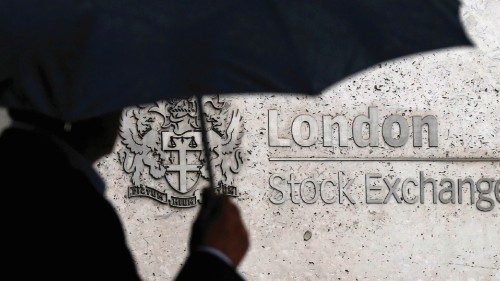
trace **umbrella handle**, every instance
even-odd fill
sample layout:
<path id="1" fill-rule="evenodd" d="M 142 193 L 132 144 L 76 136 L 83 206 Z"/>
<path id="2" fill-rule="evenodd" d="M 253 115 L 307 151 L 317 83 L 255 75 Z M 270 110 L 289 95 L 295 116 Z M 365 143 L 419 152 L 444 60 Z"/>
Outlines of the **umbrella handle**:
<path id="1" fill-rule="evenodd" d="M 208 133 L 206 123 L 204 108 L 202 102 L 202 96 L 200 95 L 196 95 L 198 107 L 198 112 L 200 113 L 200 117 L 202 128 L 202 133 L 203 151 L 205 155 L 206 163 L 208 167 L 209 181 L 211 185 L 212 188 L 215 188 L 216 186 L 214 174 L 214 169 L 211 164 L 210 146 L 209 144 Z"/>

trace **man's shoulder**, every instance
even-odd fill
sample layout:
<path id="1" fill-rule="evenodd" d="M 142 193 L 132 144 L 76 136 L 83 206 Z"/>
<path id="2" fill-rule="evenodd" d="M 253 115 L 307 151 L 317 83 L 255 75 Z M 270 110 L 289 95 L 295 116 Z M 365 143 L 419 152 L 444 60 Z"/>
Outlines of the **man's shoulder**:
<path id="1" fill-rule="evenodd" d="M 63 156 L 62 150 L 49 138 L 39 133 L 16 128 L 7 128 L 0 136 L 0 151 L 2 151 L 2 156 L 11 157 L 18 159 L 20 155 L 51 155 L 54 157 L 58 157 L 62 158 Z"/>
<path id="2" fill-rule="evenodd" d="M 74 177 L 78 174 L 70 164 L 69 160 L 62 149 L 54 142 L 49 138 L 35 132 L 14 128 L 9 128 L 3 132 L 0 138 L 0 151 L 2 166 L 2 170 L 6 177 L 12 178 L 16 177 L 18 182 L 31 182 L 37 179 L 41 181 L 51 175 L 57 174 L 59 178 L 66 178 L 66 175 Z"/>

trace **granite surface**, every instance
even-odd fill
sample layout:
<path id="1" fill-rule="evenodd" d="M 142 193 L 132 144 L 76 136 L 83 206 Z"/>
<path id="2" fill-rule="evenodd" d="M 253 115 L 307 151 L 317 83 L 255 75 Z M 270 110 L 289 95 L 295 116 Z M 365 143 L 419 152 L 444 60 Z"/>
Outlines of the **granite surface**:
<path id="1" fill-rule="evenodd" d="M 284 96 L 269 94 L 221 97 L 241 113 L 243 135 L 240 146 L 243 162 L 242 170 L 233 176 L 232 183 L 237 186 L 240 196 L 235 200 L 240 208 L 251 237 L 251 248 L 240 268 L 241 274 L 251 280 L 500 280 L 500 201 L 488 212 L 481 211 L 469 201 L 470 192 L 465 190 L 462 203 L 432 203 L 432 193 L 427 191 L 425 203 L 408 204 L 391 197 L 387 204 L 366 204 L 365 174 L 379 173 L 391 183 L 398 179 L 419 178 L 419 171 L 438 180 L 449 178 L 453 180 L 489 178 L 500 180 L 500 161 L 431 161 L 444 158 L 500 158 L 500 0 L 470 0 L 463 3 L 462 19 L 467 31 L 478 48 L 457 48 L 416 55 L 381 64 L 348 78 L 316 97 Z M 168 280 L 173 278 L 185 258 L 190 225 L 198 207 L 179 209 L 145 198 L 128 198 L 127 189 L 131 184 L 131 174 L 124 172 L 119 153 L 125 147 L 120 138 L 113 153 L 95 165 L 107 183 L 107 197 L 116 209 L 125 226 L 129 245 L 144 280 Z M 376 106 L 379 112 L 379 147 L 358 147 L 349 134 L 346 147 L 322 145 L 322 116 L 344 115 L 350 126 L 356 115 L 368 115 L 368 106 Z M 332 204 L 315 195 L 312 183 L 303 187 L 302 200 L 274 204 L 270 198 L 281 198 L 270 186 L 270 177 L 277 174 L 287 178 L 292 172 L 298 181 L 310 179 L 319 185 L 322 181 L 331 179 L 333 183 L 322 196 L 335 199 Z M 383 139 L 381 126 L 386 117 L 393 114 L 401 115 L 407 120 L 410 133 L 408 142 L 400 147 L 390 147 Z M 438 121 L 438 147 L 429 147 L 426 137 L 422 147 L 413 147 L 412 117 L 434 115 Z M 293 141 L 291 126 L 297 115 L 311 116 L 318 124 L 317 140 L 310 146 L 300 146 Z M 279 157 L 364 158 L 419 159 L 423 161 L 272 161 Z M 290 140 L 290 147 L 271 147 L 269 143 L 269 110 L 277 110 L 279 120 L 278 133 L 281 138 Z M 352 183 L 349 193 L 353 202 L 338 203 L 338 178 Z M 8 119 L 4 111 L 0 111 L 1 127 L 8 125 Z M 307 135 L 308 129 L 300 126 L 300 135 Z"/>

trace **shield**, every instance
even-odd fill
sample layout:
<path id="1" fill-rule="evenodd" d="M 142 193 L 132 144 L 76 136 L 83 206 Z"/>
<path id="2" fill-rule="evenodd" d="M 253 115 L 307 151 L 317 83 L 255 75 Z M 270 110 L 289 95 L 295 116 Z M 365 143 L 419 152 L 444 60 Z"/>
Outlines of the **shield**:
<path id="1" fill-rule="evenodd" d="M 203 165 L 200 160 L 203 149 L 202 147 L 201 132 L 191 131 L 178 135 L 170 131 L 164 131 L 162 134 L 162 149 L 170 154 L 170 164 L 166 165 L 166 172 L 165 177 L 168 183 L 173 189 L 182 194 L 190 192 L 197 182 L 200 176 Z"/>

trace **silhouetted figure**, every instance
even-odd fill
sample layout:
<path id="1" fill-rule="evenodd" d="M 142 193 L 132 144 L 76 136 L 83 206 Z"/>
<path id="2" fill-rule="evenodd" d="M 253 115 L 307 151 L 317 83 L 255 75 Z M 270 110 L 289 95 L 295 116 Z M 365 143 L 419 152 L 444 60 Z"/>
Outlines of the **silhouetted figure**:
<path id="1" fill-rule="evenodd" d="M 110 203 L 103 196 L 104 184 L 92 166 L 93 162 L 111 151 L 116 138 L 120 114 L 116 112 L 71 124 L 36 113 L 16 110 L 9 110 L 14 123 L 0 136 L 0 154 L 2 162 L 2 187 L 5 202 L 11 202 L 15 204 L 2 204 L 4 243 L 8 244 L 4 249 L 3 274 L 29 280 L 58 279 L 99 280 L 139 280 L 135 265 L 126 243 L 123 228 L 118 217 Z M 204 197 L 208 203 L 203 206 L 200 215 L 193 228 L 193 238 L 190 246 L 191 254 L 178 278 L 182 280 L 241 280 L 235 270 L 248 246 L 247 235 L 236 207 L 225 198 L 204 192 Z"/>
<path id="2" fill-rule="evenodd" d="M 317 93 L 348 76 L 384 61 L 419 52 L 454 46 L 470 45 L 458 18 L 459 2 L 455 0 L 369 1 L 114 1 L 39 1 L 1 0 L 0 5 L 0 104 L 10 109 L 15 124 L 0 137 L 1 181 L 4 202 L 15 202 L 15 207 L 2 203 L 4 241 L 7 261 L 3 273 L 24 279 L 94 279 L 116 280 L 137 279 L 137 273 L 124 239 L 122 226 L 112 207 L 102 196 L 104 186 L 91 163 L 112 149 L 120 114 L 111 112 L 128 106 L 170 98 L 178 98 L 211 93 L 248 93 L 252 92 Z M 248 239 L 239 215 L 231 202 L 214 195 L 205 194 L 217 204 L 206 201 L 194 226 L 189 258 L 178 277 L 187 280 L 202 278 L 216 280 L 240 278 L 235 271 L 248 246 Z"/>

